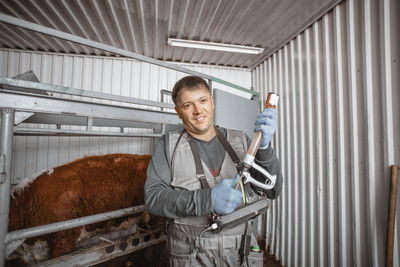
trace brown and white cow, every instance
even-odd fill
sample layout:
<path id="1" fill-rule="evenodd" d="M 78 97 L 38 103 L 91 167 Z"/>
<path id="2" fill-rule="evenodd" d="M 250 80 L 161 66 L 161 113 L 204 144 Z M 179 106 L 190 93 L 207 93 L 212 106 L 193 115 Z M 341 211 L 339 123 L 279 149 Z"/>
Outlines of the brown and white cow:
<path id="1" fill-rule="evenodd" d="M 71 219 L 130 207 L 144 204 L 144 185 L 147 167 L 151 157 L 147 155 L 117 154 L 111 154 L 102 156 L 89 156 L 46 171 L 37 177 L 25 179 L 13 189 L 10 207 L 9 231 L 27 228 Z M 34 263 L 47 257 L 54 258 L 73 251 L 79 239 L 84 239 L 87 234 L 105 226 L 108 222 L 104 222 L 54 233 L 43 236 L 26 240 L 19 250 L 24 249 L 30 246 L 39 246 L 39 250 L 43 255 L 30 255 L 31 253 L 17 251 L 10 255 L 10 260 L 18 254 L 24 257 L 23 262 Z"/>

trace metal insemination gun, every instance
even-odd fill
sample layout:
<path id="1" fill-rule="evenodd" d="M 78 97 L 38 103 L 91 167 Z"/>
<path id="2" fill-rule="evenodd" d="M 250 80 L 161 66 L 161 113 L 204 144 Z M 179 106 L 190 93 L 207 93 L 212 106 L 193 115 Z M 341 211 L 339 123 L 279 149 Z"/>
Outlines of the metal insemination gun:
<path id="1" fill-rule="evenodd" d="M 262 138 L 262 132 L 258 131 L 255 135 L 249 148 L 243 160 L 243 168 L 240 174 L 240 181 L 236 184 L 235 188 L 236 190 L 240 184 L 242 192 L 243 198 L 243 202 L 247 203 L 245 197 L 243 183 L 247 183 L 249 182 L 260 188 L 268 190 L 273 188 L 275 184 L 276 180 L 276 175 L 272 175 L 265 170 L 254 162 L 255 155 L 260 145 Z M 279 100 L 279 95 L 275 93 L 269 93 L 266 100 L 265 108 L 276 108 Z M 255 179 L 250 175 L 249 170 L 251 167 L 262 173 L 266 178 L 265 183 L 260 182 Z"/>

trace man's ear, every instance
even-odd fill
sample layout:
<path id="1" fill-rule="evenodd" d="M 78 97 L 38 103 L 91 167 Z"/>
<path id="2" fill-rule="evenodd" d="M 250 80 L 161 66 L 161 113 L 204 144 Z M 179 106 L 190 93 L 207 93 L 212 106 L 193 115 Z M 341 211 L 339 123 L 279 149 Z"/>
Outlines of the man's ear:
<path id="1" fill-rule="evenodd" d="M 181 119 L 182 119 L 179 111 L 177 107 L 175 106 L 174 108 L 177 113 L 177 114 L 180 120 Z"/>
<path id="2" fill-rule="evenodd" d="M 215 107 L 214 108 L 213 96 L 211 95 L 210 97 L 213 110 Z"/>

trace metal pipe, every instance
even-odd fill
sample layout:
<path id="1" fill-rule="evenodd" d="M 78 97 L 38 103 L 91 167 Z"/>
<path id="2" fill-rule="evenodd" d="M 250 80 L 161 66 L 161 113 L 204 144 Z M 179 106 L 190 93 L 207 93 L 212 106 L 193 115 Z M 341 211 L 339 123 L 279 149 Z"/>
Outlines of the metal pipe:
<path id="1" fill-rule="evenodd" d="M 396 207 L 397 195 L 398 176 L 398 172 L 399 166 L 395 165 L 394 164 L 391 168 L 391 178 L 389 198 L 388 223 L 387 221 L 387 233 L 386 256 L 386 267 L 392 267 L 393 265 L 393 255 L 394 235 Z"/>
<path id="2" fill-rule="evenodd" d="M 16 231 L 10 232 L 7 235 L 5 239 L 4 244 L 11 242 L 16 240 L 29 238 L 46 234 L 52 233 L 77 227 L 85 225 L 99 222 L 107 220 L 121 217 L 138 213 L 144 211 L 145 207 L 144 205 L 139 205 L 141 206 L 137 206 L 119 210 L 78 218 L 65 221 L 48 224 Z"/>
<path id="3" fill-rule="evenodd" d="M 181 72 L 193 75 L 199 76 L 206 79 L 210 79 L 218 83 L 249 93 L 253 95 L 259 95 L 259 93 L 229 82 L 206 74 L 181 67 L 175 64 L 167 63 L 163 61 L 155 59 L 125 50 L 117 48 L 87 39 L 50 28 L 10 16 L 0 13 L 0 21 L 6 23 L 16 26 L 31 30 L 51 36 L 87 46 L 120 55 L 135 59 L 167 68 Z"/>
<path id="4" fill-rule="evenodd" d="M 172 96 L 172 91 L 166 90 L 167 89 L 162 89 L 160 90 L 161 94 L 161 98 L 164 99 L 164 95 L 168 95 Z M 173 106 L 175 105 L 171 104 L 173 108 Z M 160 102 L 164 103 L 163 101 Z"/>
<path id="5" fill-rule="evenodd" d="M 0 266 L 4 266 L 6 255 L 6 243 L 4 242 L 7 234 L 8 229 L 10 197 L 12 156 L 13 136 L 14 113 L 13 109 L 5 108 L 1 110 L 1 118 L 0 141 L 0 152 L 1 158 L 0 167 L 0 204 Z"/>
<path id="6" fill-rule="evenodd" d="M 160 134 L 154 134 L 136 133 L 138 134 L 132 133 L 110 132 L 84 131 L 85 130 L 75 130 L 59 129 L 37 128 L 15 127 L 14 131 L 15 135 L 22 136 L 96 136 L 119 137 L 138 137 L 157 138 L 163 136 Z"/>

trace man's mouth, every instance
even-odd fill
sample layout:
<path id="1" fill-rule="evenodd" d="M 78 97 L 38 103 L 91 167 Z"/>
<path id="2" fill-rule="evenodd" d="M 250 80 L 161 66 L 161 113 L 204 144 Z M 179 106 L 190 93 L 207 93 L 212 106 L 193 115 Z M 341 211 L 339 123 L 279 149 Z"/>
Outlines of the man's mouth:
<path id="1" fill-rule="evenodd" d="M 193 119 L 198 122 L 200 122 L 204 121 L 206 117 L 204 116 L 203 116 Z"/>

